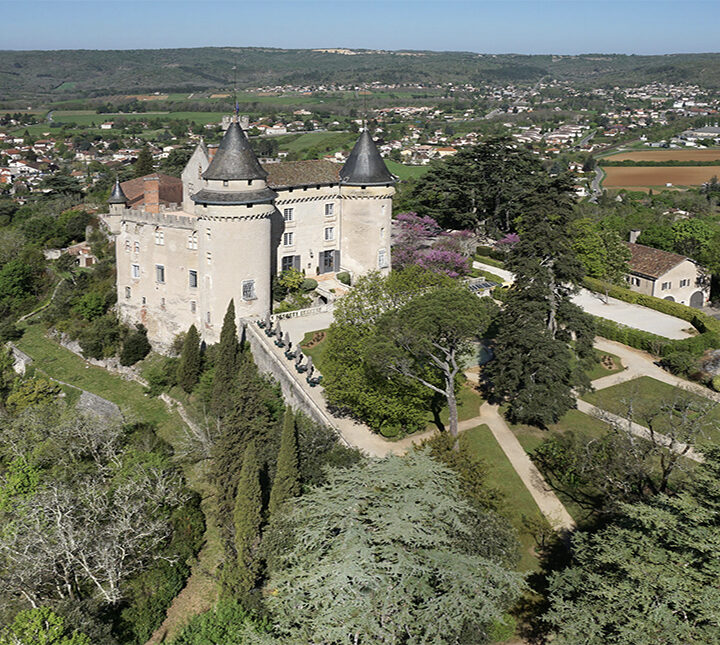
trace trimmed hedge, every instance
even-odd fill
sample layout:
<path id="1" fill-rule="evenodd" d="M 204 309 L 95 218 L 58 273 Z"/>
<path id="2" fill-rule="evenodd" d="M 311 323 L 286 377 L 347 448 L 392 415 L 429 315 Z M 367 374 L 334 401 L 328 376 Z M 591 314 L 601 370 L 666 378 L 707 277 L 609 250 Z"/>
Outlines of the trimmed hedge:
<path id="1" fill-rule="evenodd" d="M 318 287 L 318 283 L 317 280 L 310 278 L 306 278 L 301 285 L 301 290 L 305 292 L 311 291 Z"/>
<path id="2" fill-rule="evenodd" d="M 351 283 L 351 277 L 349 273 L 350 272 L 339 272 L 336 277 L 339 281 L 344 284 L 349 286 Z"/>

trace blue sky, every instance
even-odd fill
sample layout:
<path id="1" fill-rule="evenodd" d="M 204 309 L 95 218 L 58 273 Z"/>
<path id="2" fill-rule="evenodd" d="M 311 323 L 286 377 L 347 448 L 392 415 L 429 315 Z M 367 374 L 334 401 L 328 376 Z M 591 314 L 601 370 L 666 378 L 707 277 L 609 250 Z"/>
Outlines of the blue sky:
<path id="1" fill-rule="evenodd" d="M 648 54 L 720 51 L 720 38 L 717 27 L 720 14 L 720 0 L 627 0 L 500 0 L 437 0 L 433 1 L 393 0 L 378 1 L 362 0 L 257 0 L 249 1 L 183 0 L 96 0 L 92 1 L 54 0 L 0 0 L 0 49 L 120 49 L 219 46 L 260 46 L 293 48 L 350 47 L 396 49 L 464 50 L 487 53 L 625 53 Z"/>

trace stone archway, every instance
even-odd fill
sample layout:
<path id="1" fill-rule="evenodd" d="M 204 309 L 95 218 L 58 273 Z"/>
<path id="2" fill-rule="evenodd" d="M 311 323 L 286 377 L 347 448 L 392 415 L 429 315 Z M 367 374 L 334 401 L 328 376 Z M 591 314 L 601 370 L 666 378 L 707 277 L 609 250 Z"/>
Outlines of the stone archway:
<path id="1" fill-rule="evenodd" d="M 697 291 L 691 295 L 689 303 L 691 307 L 696 308 L 702 308 L 704 301 L 704 295 L 702 291 Z"/>
<path id="2" fill-rule="evenodd" d="M 674 302 L 675 300 L 673 296 L 667 296 L 663 299 L 666 300 Z"/>

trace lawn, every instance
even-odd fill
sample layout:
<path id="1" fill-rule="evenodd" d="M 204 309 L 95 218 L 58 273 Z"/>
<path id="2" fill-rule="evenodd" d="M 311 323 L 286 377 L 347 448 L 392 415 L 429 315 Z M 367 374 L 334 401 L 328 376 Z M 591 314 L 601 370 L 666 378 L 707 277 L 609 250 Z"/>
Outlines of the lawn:
<path id="1" fill-rule="evenodd" d="M 501 504 L 502 513 L 518 531 L 522 547 L 521 558 L 518 568 L 522 571 L 538 570 L 538 562 L 534 553 L 535 541 L 525 525 L 524 519 L 544 520 L 536 503 L 493 436 L 488 426 L 484 424 L 461 433 L 461 445 L 484 460 L 487 466 L 489 484 L 498 489 L 503 496 Z"/>
<path id="2" fill-rule="evenodd" d="M 643 375 L 642 377 L 584 395 L 583 399 L 598 407 L 621 416 L 628 416 L 628 406 L 631 402 L 635 412 L 634 420 L 643 425 L 648 425 L 648 414 L 662 405 L 671 403 L 679 399 L 687 399 L 699 405 L 714 405 L 709 399 L 691 392 L 684 390 Z M 720 407 L 715 406 L 703 421 L 703 429 L 707 435 L 715 441 L 720 440 Z M 669 414 L 658 419 L 655 429 L 660 432 L 665 432 L 669 427 L 671 420 Z"/>
<path id="3" fill-rule="evenodd" d="M 597 357 L 597 362 L 593 368 L 587 372 L 588 377 L 591 381 L 623 371 L 627 368 L 623 366 L 621 358 L 616 355 L 606 352 L 595 350 L 595 353 Z M 608 366 L 604 365 L 603 361 L 607 361 Z M 613 367 L 609 367 L 611 360 Z"/>
<path id="4" fill-rule="evenodd" d="M 327 153 L 338 151 L 351 148 L 358 136 L 356 133 L 331 131 L 327 132 L 313 132 L 301 134 L 300 136 L 295 136 L 290 140 L 285 140 L 279 139 L 279 143 L 280 149 L 292 152 L 302 153 L 308 150 L 313 149 L 321 150 Z"/>

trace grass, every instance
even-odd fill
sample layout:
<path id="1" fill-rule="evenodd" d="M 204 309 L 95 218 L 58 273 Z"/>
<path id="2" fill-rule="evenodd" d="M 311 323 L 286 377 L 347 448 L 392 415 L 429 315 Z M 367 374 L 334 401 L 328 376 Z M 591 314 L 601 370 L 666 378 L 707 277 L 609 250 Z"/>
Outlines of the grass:
<path id="1" fill-rule="evenodd" d="M 429 169 L 429 166 L 409 166 L 389 159 L 385 159 L 385 163 L 391 173 L 397 176 L 400 180 L 415 179 L 421 177 L 427 173 Z"/>
<path id="2" fill-rule="evenodd" d="M 597 363 L 592 369 L 587 372 L 587 376 L 591 381 L 623 371 L 626 369 L 623 365 L 620 357 L 611 353 L 594 350 L 597 357 Z M 601 362 L 604 357 L 608 357 L 613 360 L 614 367 L 610 369 L 606 368 Z"/>
<path id="3" fill-rule="evenodd" d="M 310 348 L 307 346 L 316 334 L 326 333 L 328 330 L 320 330 L 316 331 L 307 332 L 300 343 L 300 347 L 304 355 L 312 357 L 314 366 L 322 373 L 325 363 L 325 356 L 328 346 L 326 337 L 321 341 Z"/>
<path id="4" fill-rule="evenodd" d="M 646 376 L 642 376 L 598 391 L 586 394 L 582 398 L 590 403 L 610 412 L 622 416 L 628 416 L 628 403 L 632 402 L 635 421 L 643 425 L 648 425 L 648 416 L 661 406 L 669 404 L 679 399 L 688 400 L 697 405 L 714 405 L 707 398 Z M 704 432 L 714 441 L 720 440 L 720 407 L 716 406 L 709 411 L 702 424 Z M 655 430 L 665 433 L 671 426 L 672 420 L 669 412 L 656 420 Z"/>
<path id="5" fill-rule="evenodd" d="M 510 425 L 511 429 L 526 452 L 530 454 L 541 444 L 554 435 L 563 434 L 572 430 L 579 431 L 597 438 L 607 432 L 608 426 L 601 420 L 576 410 L 570 410 L 555 424 L 550 425 L 546 431 L 536 427 L 522 424 Z M 572 517 L 579 523 L 588 511 L 557 490 L 556 493 Z"/>
<path id="6" fill-rule="evenodd" d="M 301 134 L 300 136 L 295 136 L 290 140 L 279 140 L 280 149 L 300 153 L 313 149 L 323 150 L 325 153 L 329 153 L 351 148 L 356 140 L 358 135 L 354 133 L 331 131 L 329 132 L 313 132 Z"/>
<path id="7" fill-rule="evenodd" d="M 484 424 L 461 433 L 461 446 L 483 459 L 487 466 L 489 484 L 497 488 L 504 498 L 501 504 L 503 513 L 518 531 L 521 544 L 521 557 L 518 567 L 521 571 L 538 571 L 538 560 L 534 553 L 535 541 L 525 524 L 525 519 L 543 519 L 540 510 L 522 481 L 498 444 L 488 426 Z"/>
<path id="8" fill-rule="evenodd" d="M 481 263 L 498 268 L 504 268 L 504 264 L 503 262 L 490 257 L 479 254 L 475 254 L 473 259 L 478 262 Z"/>

